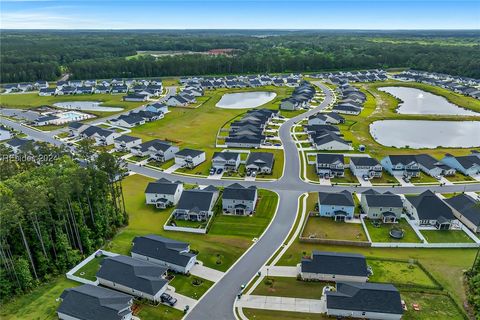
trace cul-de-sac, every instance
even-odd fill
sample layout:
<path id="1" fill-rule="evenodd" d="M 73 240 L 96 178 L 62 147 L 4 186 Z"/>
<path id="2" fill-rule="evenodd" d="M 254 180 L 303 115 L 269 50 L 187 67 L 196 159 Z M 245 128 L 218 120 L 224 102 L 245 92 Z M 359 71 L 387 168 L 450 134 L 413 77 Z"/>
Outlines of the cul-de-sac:
<path id="1" fill-rule="evenodd" d="M 1 30 L 0 153 L 0 317 L 7 320 L 20 319 L 142 320 L 305 319 L 480 319 L 480 45 L 478 31 L 422 31 L 222 30 L 121 30 L 13 30 Z"/>

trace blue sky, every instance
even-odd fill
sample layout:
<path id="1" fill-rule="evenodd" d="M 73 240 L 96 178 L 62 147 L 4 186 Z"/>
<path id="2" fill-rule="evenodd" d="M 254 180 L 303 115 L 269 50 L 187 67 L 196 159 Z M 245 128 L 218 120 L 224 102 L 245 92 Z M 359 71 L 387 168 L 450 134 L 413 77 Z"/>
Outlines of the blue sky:
<path id="1" fill-rule="evenodd" d="M 89 0 L 45 1 L 41 0 L 0 0 L 0 28 L 5 29 L 480 29 L 480 0 L 462 1 L 433 0 L 419 1 L 376 0 L 370 1 L 332 1 L 316 0 L 304 1 L 268 0 L 246 1 L 238 0 L 208 1 L 156 0 L 158 1 Z"/>

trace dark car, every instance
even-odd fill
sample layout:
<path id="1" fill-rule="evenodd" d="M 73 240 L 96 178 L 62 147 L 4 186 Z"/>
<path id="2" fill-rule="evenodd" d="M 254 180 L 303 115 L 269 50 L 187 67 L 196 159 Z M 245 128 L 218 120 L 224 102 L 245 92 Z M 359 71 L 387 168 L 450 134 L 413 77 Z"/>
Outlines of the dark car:
<path id="1" fill-rule="evenodd" d="M 223 171 L 223 169 L 222 168 L 218 168 L 216 172 L 217 174 L 221 174 Z"/>
<path id="2" fill-rule="evenodd" d="M 210 175 L 216 174 L 214 173 L 216 172 L 215 168 L 212 168 L 210 171 Z"/>
<path id="3" fill-rule="evenodd" d="M 177 299 L 166 293 L 165 293 L 161 295 L 161 301 L 162 303 L 166 303 L 170 305 L 170 306 L 174 306 L 176 304 L 177 300 Z"/>

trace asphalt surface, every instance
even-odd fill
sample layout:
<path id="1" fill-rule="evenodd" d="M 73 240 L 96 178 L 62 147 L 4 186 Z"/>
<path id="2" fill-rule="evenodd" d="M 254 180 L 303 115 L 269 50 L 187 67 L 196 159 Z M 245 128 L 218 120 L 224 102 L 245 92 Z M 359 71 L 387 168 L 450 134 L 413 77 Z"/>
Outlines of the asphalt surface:
<path id="1" fill-rule="evenodd" d="M 333 99 L 330 90 L 319 82 L 314 82 L 325 94 L 325 99 L 318 107 L 288 120 L 280 127 L 279 134 L 284 149 L 285 167 L 283 176 L 275 181 L 242 181 L 207 179 L 166 173 L 146 167 L 131 164 L 127 165 L 132 172 L 152 177 L 157 179 L 162 177 L 173 180 L 178 180 L 186 183 L 203 185 L 226 186 L 236 182 L 246 186 L 252 185 L 274 191 L 279 195 L 279 205 L 276 215 L 262 237 L 226 272 L 224 277 L 213 286 L 187 315 L 186 319 L 200 320 L 207 319 L 235 319 L 233 308 L 235 300 L 242 284 L 247 284 L 276 250 L 281 246 L 294 223 L 298 209 L 298 198 L 304 192 L 348 190 L 352 192 L 361 192 L 367 189 L 374 189 L 380 192 L 388 191 L 405 194 L 412 193 L 420 193 L 426 190 L 445 193 L 480 190 L 480 182 L 461 185 L 429 186 L 403 186 L 391 187 L 381 186 L 367 187 L 345 186 L 325 186 L 304 182 L 300 177 L 300 161 L 297 148 L 290 133 L 292 126 L 299 121 L 324 109 Z M 35 130 L 18 123 L 0 117 L 0 122 L 17 130 L 24 132 L 36 140 L 46 141 L 56 145 L 63 143 L 52 138 L 52 134 Z"/>

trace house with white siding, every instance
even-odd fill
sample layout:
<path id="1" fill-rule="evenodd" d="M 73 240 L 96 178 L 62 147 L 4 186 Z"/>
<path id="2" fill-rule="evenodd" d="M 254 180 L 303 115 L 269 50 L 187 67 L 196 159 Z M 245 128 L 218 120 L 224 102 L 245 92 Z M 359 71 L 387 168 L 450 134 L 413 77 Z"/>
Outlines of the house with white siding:
<path id="1" fill-rule="evenodd" d="M 179 167 L 189 168 L 191 169 L 206 161 L 206 154 L 204 151 L 186 148 L 175 153 L 175 164 L 181 166 Z"/>
<path id="2" fill-rule="evenodd" d="M 238 183 L 234 183 L 224 189 L 222 197 L 222 206 L 224 214 L 241 215 L 250 215 L 255 211 L 255 207 L 258 199 L 258 194 L 256 186 L 244 187 Z"/>
<path id="3" fill-rule="evenodd" d="M 164 209 L 171 206 L 177 205 L 177 204 L 184 189 L 182 183 L 178 182 L 173 182 L 168 180 L 164 178 L 162 178 L 154 182 L 150 182 L 147 186 L 145 190 L 146 204 L 153 204 L 156 208 L 160 209 Z"/>

